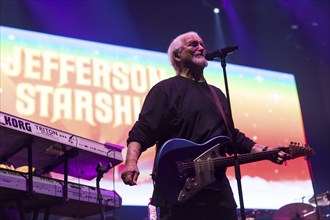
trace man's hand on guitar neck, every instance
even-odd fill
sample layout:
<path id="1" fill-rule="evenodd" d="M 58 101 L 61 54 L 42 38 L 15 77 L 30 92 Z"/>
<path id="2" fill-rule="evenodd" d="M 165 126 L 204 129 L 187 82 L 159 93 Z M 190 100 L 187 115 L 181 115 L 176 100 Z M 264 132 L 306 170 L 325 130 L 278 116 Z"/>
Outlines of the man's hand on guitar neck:
<path id="1" fill-rule="evenodd" d="M 137 180 L 140 173 L 138 167 L 137 162 L 138 164 L 138 160 L 141 154 L 141 145 L 137 142 L 132 142 L 128 145 L 125 163 L 125 168 L 123 172 L 122 173 L 121 177 L 123 181 L 126 185 L 135 185 L 137 184 Z"/>
<path id="2" fill-rule="evenodd" d="M 283 164 L 284 161 L 292 159 L 292 156 L 284 151 L 283 151 L 285 147 L 269 147 L 264 145 L 258 144 L 256 144 L 252 147 L 251 152 L 252 153 L 256 153 L 260 152 L 276 150 L 280 150 L 277 155 L 277 156 L 272 157 L 270 160 L 275 163 L 280 165 Z"/>

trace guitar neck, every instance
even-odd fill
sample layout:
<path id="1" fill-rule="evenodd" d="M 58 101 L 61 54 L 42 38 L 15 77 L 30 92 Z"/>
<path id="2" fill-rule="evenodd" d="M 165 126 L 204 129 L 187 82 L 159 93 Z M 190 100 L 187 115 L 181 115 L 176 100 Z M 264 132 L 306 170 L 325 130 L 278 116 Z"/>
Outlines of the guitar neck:
<path id="1" fill-rule="evenodd" d="M 243 154 L 238 156 L 238 160 L 239 164 L 244 164 L 248 163 L 253 162 L 270 159 L 276 155 L 281 150 L 275 150 L 262 152 L 254 153 Z M 217 158 L 213 160 L 214 164 L 216 168 L 222 168 L 232 166 L 234 166 L 235 162 L 235 158 L 234 156 L 230 156 L 230 157 Z"/>

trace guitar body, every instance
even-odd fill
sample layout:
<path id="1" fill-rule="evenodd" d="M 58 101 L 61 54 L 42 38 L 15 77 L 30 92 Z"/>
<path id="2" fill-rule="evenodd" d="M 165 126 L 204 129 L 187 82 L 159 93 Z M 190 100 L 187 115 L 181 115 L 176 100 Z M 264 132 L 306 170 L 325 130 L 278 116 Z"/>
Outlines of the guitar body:
<path id="1" fill-rule="evenodd" d="M 191 198 L 202 189 L 215 181 L 215 171 L 234 165 L 237 160 L 239 164 L 244 164 L 257 161 L 277 159 L 279 151 L 283 151 L 291 155 L 291 159 L 303 156 L 312 155 L 316 152 L 307 145 L 302 145 L 293 141 L 288 147 L 281 147 L 267 151 L 239 155 L 237 159 L 233 157 L 223 157 L 220 153 L 226 145 L 231 142 L 231 138 L 224 136 L 217 136 L 202 144 L 197 144 L 188 140 L 178 138 L 170 139 L 161 147 L 156 156 L 154 167 L 154 178 L 156 190 L 162 197 L 166 201 L 172 204 L 177 204 L 185 202 Z"/>
<path id="2" fill-rule="evenodd" d="M 167 141 L 160 149 L 155 159 L 155 187 L 165 200 L 173 204 L 181 203 L 189 199 L 204 187 L 215 181 L 213 159 L 222 157 L 219 153 L 221 148 L 226 144 L 231 143 L 231 138 L 224 136 L 217 136 L 202 144 L 197 144 L 188 140 L 177 138 Z"/>

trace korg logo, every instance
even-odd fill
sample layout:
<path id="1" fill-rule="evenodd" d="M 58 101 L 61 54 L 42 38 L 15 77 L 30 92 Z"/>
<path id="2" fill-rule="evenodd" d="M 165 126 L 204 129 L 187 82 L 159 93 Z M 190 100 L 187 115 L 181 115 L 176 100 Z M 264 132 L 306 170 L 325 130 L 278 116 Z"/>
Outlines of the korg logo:
<path id="1" fill-rule="evenodd" d="M 13 118 L 12 118 L 8 116 L 4 116 L 5 122 L 5 124 L 10 126 L 13 127 L 21 129 L 27 131 L 32 132 L 30 123 L 26 122 Z"/>

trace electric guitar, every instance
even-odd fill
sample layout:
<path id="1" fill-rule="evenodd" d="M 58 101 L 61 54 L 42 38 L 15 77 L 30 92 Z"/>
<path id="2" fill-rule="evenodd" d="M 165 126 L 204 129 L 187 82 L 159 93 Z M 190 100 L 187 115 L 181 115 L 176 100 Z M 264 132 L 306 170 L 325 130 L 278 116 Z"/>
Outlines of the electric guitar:
<path id="1" fill-rule="evenodd" d="M 217 136 L 202 144 L 197 144 L 188 140 L 177 138 L 171 139 L 164 143 L 156 156 L 155 161 L 154 177 L 155 185 L 158 191 L 165 200 L 170 203 L 175 204 L 183 203 L 191 198 L 199 191 L 216 180 L 214 174 L 216 170 L 223 169 L 230 166 L 234 166 L 235 160 L 234 156 L 226 157 L 220 156 L 220 149 L 231 142 L 231 138 L 224 136 Z M 292 159 L 299 157 L 312 155 L 315 153 L 313 149 L 306 145 L 302 145 L 297 143 L 291 143 L 288 147 L 284 147 L 280 149 L 273 150 L 255 153 L 251 153 L 238 155 L 239 164 L 244 164 L 257 161 L 275 158 L 280 151 L 284 151 L 292 156 Z"/>

